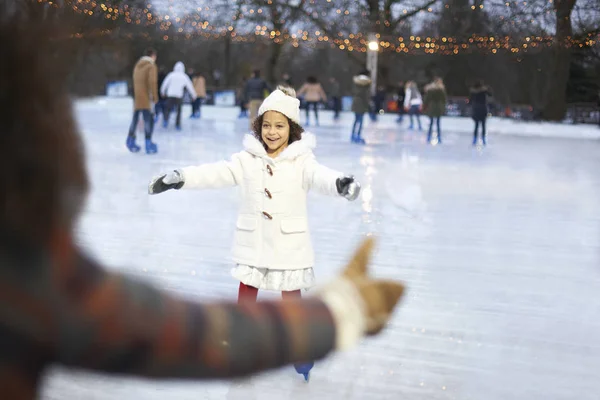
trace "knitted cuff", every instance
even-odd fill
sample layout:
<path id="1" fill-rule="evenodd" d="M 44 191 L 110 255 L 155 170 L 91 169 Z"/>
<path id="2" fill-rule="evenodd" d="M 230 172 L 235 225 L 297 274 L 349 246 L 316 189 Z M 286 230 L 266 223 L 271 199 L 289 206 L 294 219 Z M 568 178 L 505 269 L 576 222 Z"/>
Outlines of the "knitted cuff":
<path id="1" fill-rule="evenodd" d="M 332 314 L 336 328 L 336 350 L 346 350 L 354 346 L 360 341 L 366 330 L 366 308 L 360 293 L 352 282 L 345 278 L 339 278 L 318 289 L 316 296 L 320 298 L 326 305 Z"/>

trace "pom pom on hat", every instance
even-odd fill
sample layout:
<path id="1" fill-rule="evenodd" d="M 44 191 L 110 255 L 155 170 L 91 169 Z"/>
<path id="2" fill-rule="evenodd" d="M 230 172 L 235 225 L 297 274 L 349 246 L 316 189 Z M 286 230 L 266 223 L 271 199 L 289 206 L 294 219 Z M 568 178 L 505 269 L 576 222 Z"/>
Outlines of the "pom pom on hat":
<path id="1" fill-rule="evenodd" d="M 300 101 L 296 98 L 286 94 L 282 90 L 278 89 L 270 94 L 263 102 L 260 107 L 258 113 L 258 117 L 269 111 L 276 111 L 281 113 L 296 123 L 300 125 Z"/>

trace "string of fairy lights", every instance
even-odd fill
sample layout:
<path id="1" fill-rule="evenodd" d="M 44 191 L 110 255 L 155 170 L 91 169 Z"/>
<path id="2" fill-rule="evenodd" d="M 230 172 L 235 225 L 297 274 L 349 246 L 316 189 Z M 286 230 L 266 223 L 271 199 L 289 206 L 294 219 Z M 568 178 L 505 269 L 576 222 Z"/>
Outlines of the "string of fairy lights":
<path id="1" fill-rule="evenodd" d="M 196 38 L 215 39 L 229 36 L 232 42 L 242 42 L 251 43 L 267 39 L 279 43 L 288 42 L 295 47 L 305 46 L 311 48 L 326 45 L 343 51 L 365 53 L 369 48 L 369 41 L 366 34 L 358 33 L 345 33 L 339 32 L 333 37 L 319 30 L 300 29 L 293 32 L 270 29 L 265 25 L 257 24 L 250 32 L 242 33 L 235 28 L 235 22 L 245 17 L 238 12 L 231 17 L 231 23 L 224 26 L 216 26 L 201 17 L 200 12 L 207 13 L 211 11 L 210 7 L 198 7 L 195 13 L 180 16 L 158 13 L 150 3 L 144 7 L 133 7 L 127 4 L 111 5 L 109 1 L 97 0 L 63 0 L 59 3 L 55 0 L 38 0 L 38 2 L 57 7 L 70 7 L 75 13 L 88 16 L 101 15 L 104 20 L 111 21 L 122 20 L 128 24 L 148 26 L 157 26 L 164 34 L 162 40 L 188 40 Z M 377 39 L 380 51 L 386 51 L 409 54 L 430 54 L 453 55 L 474 51 L 495 54 L 500 51 L 515 53 L 524 53 L 549 47 L 557 44 L 553 36 L 536 36 L 532 35 L 516 38 L 508 36 L 480 36 L 474 35 L 461 40 L 452 37 L 402 36 L 391 38 L 378 35 Z M 600 41 L 600 34 L 590 34 L 581 38 L 570 38 L 561 44 L 567 47 L 588 47 L 597 45 Z M 109 28 L 85 34 L 73 34 L 72 38 L 81 38 L 91 35 L 109 35 L 113 32 Z M 263 9 L 245 8 L 244 13 L 251 17 L 263 13 Z M 337 9 L 336 14 L 349 15 L 348 10 Z M 147 33 L 141 35 L 149 37 Z"/>

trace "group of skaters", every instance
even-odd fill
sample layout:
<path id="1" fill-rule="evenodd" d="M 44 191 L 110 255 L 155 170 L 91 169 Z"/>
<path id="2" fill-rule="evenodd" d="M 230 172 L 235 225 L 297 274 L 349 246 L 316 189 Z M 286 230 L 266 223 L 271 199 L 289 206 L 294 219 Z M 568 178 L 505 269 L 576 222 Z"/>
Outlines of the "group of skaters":
<path id="1" fill-rule="evenodd" d="M 441 118 L 446 114 L 447 94 L 442 77 L 435 77 L 432 81 L 423 87 L 423 95 L 415 81 L 400 82 L 396 96 L 398 113 L 397 122 L 402 123 L 406 114 L 409 118 L 408 130 L 415 130 L 415 124 L 419 131 L 423 130 L 420 116 L 424 114 L 429 117 L 429 125 L 427 135 L 428 143 L 442 144 Z M 471 109 L 471 116 L 474 121 L 473 146 L 479 145 L 479 137 L 481 137 L 481 143 L 484 147 L 487 143 L 486 136 L 486 122 L 488 114 L 489 99 L 492 95 L 491 90 L 485 85 L 483 81 L 478 79 L 471 87 L 468 102 Z M 378 90 L 375 96 L 384 97 L 385 92 L 382 96 Z M 434 137 L 434 129 L 438 135 Z"/>
<path id="2" fill-rule="evenodd" d="M 141 114 L 143 116 L 145 129 L 145 147 L 148 154 L 157 153 L 157 146 L 152 141 L 153 126 L 162 117 L 164 128 L 168 127 L 171 113 L 176 112 L 175 129 L 181 130 L 182 105 L 187 95 L 192 105 L 191 118 L 200 118 L 201 105 L 206 96 L 206 79 L 200 74 L 190 69 L 186 74 L 184 63 L 178 61 L 171 72 L 162 71 L 158 72 L 156 64 L 157 52 L 153 49 L 148 49 L 134 67 L 133 80 L 135 102 L 133 116 L 126 143 L 129 150 L 133 152 L 139 152 L 141 147 L 136 144 L 135 131 Z M 429 125 L 427 133 L 427 142 L 431 144 L 442 144 L 442 117 L 446 114 L 447 96 L 445 86 L 441 77 L 435 77 L 432 81 L 424 86 L 422 93 L 415 81 L 401 82 L 396 95 L 397 101 L 398 123 L 402 123 L 406 114 L 409 118 L 409 130 L 417 129 L 422 132 L 421 114 L 429 116 Z M 372 94 L 371 71 L 364 70 L 352 78 L 352 105 L 351 109 L 355 116 L 351 132 L 351 142 L 365 145 L 362 135 L 364 115 L 368 113 L 372 121 L 376 121 L 380 110 L 384 108 L 386 92 L 381 86 Z M 311 110 L 314 117 L 314 125 L 319 126 L 319 104 L 330 102 L 334 115 L 334 120 L 340 120 L 341 98 L 340 84 L 334 76 L 330 78 L 327 87 L 330 97 L 316 77 L 310 75 L 297 90 L 297 96 L 304 103 L 305 115 L 305 126 L 311 126 Z M 240 111 L 239 118 L 248 117 L 250 129 L 258 113 L 259 108 L 273 88 L 261 75 L 260 70 L 255 70 L 250 78 L 244 81 L 237 94 Z M 492 91 L 479 79 L 471 88 L 469 102 L 474 123 L 473 145 L 486 145 L 486 121 L 488 114 L 488 101 Z M 284 74 L 279 84 L 288 87 L 293 87 L 293 83 L 289 74 Z"/>
<path id="3" fill-rule="evenodd" d="M 401 82 L 396 96 L 397 100 L 398 123 L 402 123 L 406 114 L 409 118 L 409 130 L 417 129 L 422 132 L 421 114 L 424 114 L 430 118 L 426 141 L 431 144 L 442 144 L 441 117 L 446 114 L 447 96 L 443 78 L 437 77 L 423 87 L 423 95 L 415 81 Z M 370 71 L 364 70 L 353 77 L 352 96 L 352 111 L 355 117 L 352 127 L 351 142 L 363 144 L 362 131 L 364 117 L 367 113 L 372 121 L 377 121 L 379 111 L 383 110 L 387 92 L 380 86 L 372 96 Z M 473 145 L 486 145 L 486 121 L 488 114 L 488 103 L 492 93 L 482 80 L 477 80 L 470 89 L 469 104 L 471 108 L 471 115 L 474 121 Z M 260 75 L 258 69 L 239 89 L 237 95 L 240 108 L 239 118 L 249 117 L 251 122 L 256 116 L 257 111 L 265 96 L 271 91 L 271 87 Z M 328 97 L 323 87 L 314 76 L 309 76 L 296 93 L 304 101 L 305 117 L 305 126 L 309 126 L 311 122 L 310 115 L 312 110 L 314 117 L 314 125 L 319 126 L 319 103 L 328 103 Z M 341 108 L 340 84 L 335 77 L 331 77 L 328 86 L 331 108 L 334 113 L 333 120 L 339 120 Z M 284 74 L 280 83 L 293 88 L 289 74 Z"/>
<path id="4" fill-rule="evenodd" d="M 321 84 L 315 76 L 309 76 L 304 84 L 299 87 L 296 93 L 304 104 L 305 112 L 305 126 L 311 126 L 310 115 L 310 110 L 313 110 L 314 120 L 314 125 L 319 127 L 319 104 L 331 102 L 334 113 L 334 120 L 338 120 L 340 116 L 341 107 L 340 84 L 334 76 L 330 78 L 328 86 L 329 98 Z M 237 92 L 237 101 L 240 107 L 239 119 L 249 117 L 251 121 L 256 115 L 257 111 L 266 95 L 272 91 L 271 86 L 261 76 L 260 70 L 254 70 L 251 76 L 248 80 L 244 79 Z M 282 78 L 278 85 L 294 88 L 294 85 L 289 74 L 283 74 Z"/>
<path id="5" fill-rule="evenodd" d="M 168 127 L 171 113 L 176 112 L 175 125 L 176 130 L 181 131 L 182 105 L 187 95 L 191 99 L 192 111 L 190 118 L 200 118 L 201 103 L 206 96 L 206 81 L 202 75 L 191 70 L 186 73 L 184 62 L 177 62 L 170 73 L 163 70 L 159 72 L 156 63 L 158 52 L 154 49 L 147 49 L 144 55 L 139 59 L 134 68 L 133 75 L 134 103 L 134 112 L 126 142 L 127 148 L 132 152 L 139 152 L 142 148 L 137 145 L 135 131 L 141 114 L 144 120 L 145 146 L 146 153 L 153 154 L 158 151 L 157 146 L 152 140 L 154 125 L 162 116 L 164 128 Z"/>

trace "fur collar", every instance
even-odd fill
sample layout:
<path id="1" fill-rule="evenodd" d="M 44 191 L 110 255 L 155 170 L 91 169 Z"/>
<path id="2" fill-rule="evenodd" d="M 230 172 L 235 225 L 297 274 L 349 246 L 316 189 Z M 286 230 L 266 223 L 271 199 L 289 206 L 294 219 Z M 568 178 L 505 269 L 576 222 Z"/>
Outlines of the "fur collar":
<path id="1" fill-rule="evenodd" d="M 358 75 L 353 77 L 353 82 L 358 85 L 363 86 L 365 86 L 371 84 L 371 78 L 365 75 Z"/>
<path id="2" fill-rule="evenodd" d="M 154 61 L 152 57 L 146 56 L 142 56 L 140 60 L 147 61 L 153 64 L 154 64 Z"/>
<path id="3" fill-rule="evenodd" d="M 483 87 L 472 87 L 470 90 L 471 93 L 475 93 L 487 92 L 488 90 L 489 89 L 485 86 L 481 86 Z"/>
<path id="4" fill-rule="evenodd" d="M 292 160 L 313 150 L 316 146 L 316 136 L 308 132 L 302 132 L 302 139 L 291 144 L 276 157 L 273 161 Z M 244 150 L 251 154 L 258 157 L 271 159 L 267 154 L 267 153 L 262 144 L 253 134 L 246 134 L 243 141 Z"/>
<path id="5" fill-rule="evenodd" d="M 436 90 L 445 90 L 445 87 L 443 83 L 433 82 L 432 82 L 425 86 L 425 91 Z"/>

